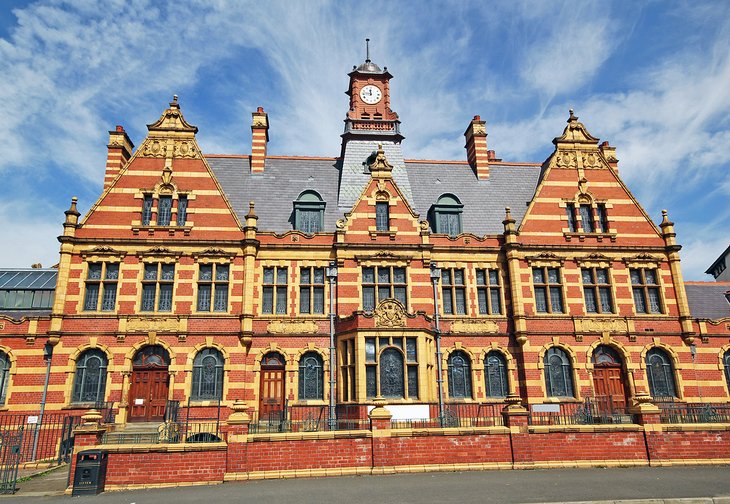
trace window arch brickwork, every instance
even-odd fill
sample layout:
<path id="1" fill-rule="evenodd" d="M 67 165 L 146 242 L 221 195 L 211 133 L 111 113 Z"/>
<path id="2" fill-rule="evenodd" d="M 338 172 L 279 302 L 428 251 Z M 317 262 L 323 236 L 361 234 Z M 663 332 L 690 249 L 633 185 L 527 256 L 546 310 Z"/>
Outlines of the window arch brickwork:
<path id="1" fill-rule="evenodd" d="M 191 399 L 196 400 L 213 400 L 222 399 L 223 394 L 224 360 L 219 350 L 212 348 L 204 348 L 196 354 L 193 364 L 193 373 Z"/>

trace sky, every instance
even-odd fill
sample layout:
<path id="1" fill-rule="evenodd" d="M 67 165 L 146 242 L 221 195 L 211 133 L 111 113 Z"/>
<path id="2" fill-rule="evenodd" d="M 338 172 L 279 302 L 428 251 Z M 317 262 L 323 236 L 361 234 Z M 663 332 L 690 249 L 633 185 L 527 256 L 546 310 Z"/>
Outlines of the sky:
<path id="1" fill-rule="evenodd" d="M 675 223 L 685 280 L 713 280 L 704 272 L 730 243 L 730 1 L 442 1 L 357 1 L 129 0 L 0 0 L 0 267 L 51 266 L 58 262 L 58 236 L 72 196 L 79 197 L 79 209 L 83 215 L 101 194 L 109 130 L 123 124 L 136 146 L 146 137 L 146 125 L 157 120 L 175 93 L 188 122 L 200 127 L 197 139 L 204 153 L 249 154 L 251 112 L 262 105 L 270 116 L 269 155 L 338 156 L 347 102 L 348 71 L 365 59 L 364 38 L 371 38 L 371 60 L 392 72 L 391 103 L 402 122 L 404 156 L 409 159 L 465 159 L 463 132 L 474 114 L 487 121 L 488 145 L 504 161 L 541 162 L 553 151 L 552 139 L 561 134 L 571 107 L 592 134 L 616 146 L 621 177 L 657 224 L 664 208 Z"/>

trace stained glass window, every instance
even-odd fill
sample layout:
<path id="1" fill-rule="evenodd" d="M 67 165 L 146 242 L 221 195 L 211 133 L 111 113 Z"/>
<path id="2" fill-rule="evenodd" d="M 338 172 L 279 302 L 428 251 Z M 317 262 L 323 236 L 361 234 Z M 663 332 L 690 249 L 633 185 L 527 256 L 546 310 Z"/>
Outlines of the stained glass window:
<path id="1" fill-rule="evenodd" d="M 454 398 L 472 398 L 471 373 L 471 369 L 470 360 L 467 354 L 462 351 L 455 351 L 449 355 L 448 362 L 448 387 L 449 397 Z"/>
<path id="2" fill-rule="evenodd" d="M 590 204 L 581 204 L 579 209 L 583 231 L 587 233 L 591 233 L 595 232 L 595 229 L 593 217 L 593 212 Z"/>
<path id="3" fill-rule="evenodd" d="M 657 314 L 662 313 L 660 290 L 655 269 L 638 268 L 640 269 L 630 269 L 630 275 L 632 286 L 632 290 L 636 311 L 638 313 L 646 313 Z"/>
<path id="4" fill-rule="evenodd" d="M 186 195 L 178 195 L 178 204 L 176 222 L 177 226 L 183 226 L 186 224 L 188 203 L 188 199 Z"/>
<path id="5" fill-rule="evenodd" d="M 656 347 L 648 351 L 646 357 L 646 366 L 650 393 L 653 398 L 677 397 L 672 364 L 666 352 Z"/>
<path id="6" fill-rule="evenodd" d="M 154 311 L 156 306 L 157 311 L 171 311 L 172 309 L 175 264 L 152 263 L 144 264 L 144 271 L 142 289 L 142 298 L 141 311 Z"/>
<path id="7" fill-rule="evenodd" d="M 0 405 L 4 405 L 5 403 L 7 392 L 10 375 L 10 358 L 4 352 L 0 352 Z"/>
<path id="8" fill-rule="evenodd" d="M 202 264 L 199 266 L 197 311 L 203 311 L 228 312 L 229 273 L 229 264 Z"/>
<path id="9" fill-rule="evenodd" d="M 587 313 L 613 313 L 611 290 L 608 271 L 606 268 L 583 268 L 581 272 L 582 276 L 585 304 Z"/>
<path id="10" fill-rule="evenodd" d="M 305 314 L 323 314 L 325 305 L 324 298 L 324 294 L 325 276 L 323 267 L 302 267 L 300 270 L 300 313 Z"/>
<path id="11" fill-rule="evenodd" d="M 380 356 L 380 392 L 383 397 L 394 398 L 405 398 L 404 375 L 404 369 L 403 354 L 395 348 L 389 347 L 382 352 Z"/>
<path id="12" fill-rule="evenodd" d="M 563 313 L 562 288 L 559 269 L 548 267 L 535 267 L 533 270 L 533 282 L 535 297 L 536 311 L 540 313 Z"/>
<path id="13" fill-rule="evenodd" d="M 363 308 L 366 311 L 373 311 L 376 305 L 381 301 L 388 298 L 394 298 L 407 307 L 407 296 L 406 292 L 407 288 L 406 275 L 404 267 L 381 266 L 377 267 L 363 267 L 362 272 Z"/>
<path id="14" fill-rule="evenodd" d="M 152 195 L 144 195 L 142 210 L 141 221 L 142 225 L 146 226 L 150 225 L 151 221 L 153 201 Z"/>
<path id="15" fill-rule="evenodd" d="M 101 294 L 101 311 L 114 311 L 116 302 L 117 283 L 119 276 L 119 264 L 111 263 L 89 263 L 86 284 L 86 291 L 84 301 L 84 310 L 91 311 L 95 311 L 99 309 L 100 292 Z"/>
<path id="16" fill-rule="evenodd" d="M 315 352 L 307 352 L 301 358 L 299 363 L 298 396 L 299 400 L 321 400 L 324 398 L 323 387 L 324 376 L 323 371 L 323 361 L 320 355 Z"/>
<path id="17" fill-rule="evenodd" d="M 194 400 L 199 400 L 222 399 L 223 383 L 224 360 L 220 352 L 214 348 L 203 348 L 195 357 L 193 364 L 192 392 L 191 397 Z"/>
<path id="18" fill-rule="evenodd" d="M 463 206 L 457 197 L 453 195 L 445 194 L 438 199 L 437 203 L 433 205 L 429 211 L 432 229 L 437 233 L 442 233 L 451 236 L 456 236 L 462 232 L 461 218 L 463 209 Z"/>
<path id="19" fill-rule="evenodd" d="M 288 269 L 285 267 L 265 267 L 263 270 L 264 276 L 263 280 L 262 313 L 267 314 L 287 314 L 287 295 Z"/>
<path id="20" fill-rule="evenodd" d="M 152 367 L 167 367 L 170 363 L 170 358 L 168 353 L 165 348 L 159 345 L 149 345 L 144 347 L 136 353 L 133 362 L 133 366 Z"/>
<path id="21" fill-rule="evenodd" d="M 466 301 L 464 273 L 464 269 L 443 269 L 441 278 L 442 286 L 442 290 L 443 310 L 444 314 L 455 314 L 462 315 L 466 313 Z"/>
<path id="22" fill-rule="evenodd" d="M 484 362 L 485 368 L 485 374 L 486 396 L 493 398 L 505 398 L 508 394 L 508 383 L 505 358 L 500 352 L 492 351 L 487 354 Z"/>
<path id="23" fill-rule="evenodd" d="M 365 337 L 365 366 L 366 394 L 367 398 L 374 398 L 379 394 L 385 397 L 398 398 L 419 398 L 417 338 L 413 337 L 398 337 L 394 336 L 377 338 Z"/>
<path id="24" fill-rule="evenodd" d="M 388 202 L 376 202 L 376 231 L 389 231 L 389 206 Z"/>
<path id="25" fill-rule="evenodd" d="M 294 223 L 295 229 L 307 233 L 316 233 L 323 231 L 323 220 L 325 203 L 316 191 L 308 190 L 301 193 L 294 203 Z"/>
<path id="26" fill-rule="evenodd" d="M 572 373 L 572 368 L 570 360 L 564 350 L 558 347 L 551 347 L 546 353 L 544 359 L 545 378 L 547 397 L 574 397 Z"/>
<path id="27" fill-rule="evenodd" d="M 107 368 L 107 356 L 100 350 L 96 349 L 92 349 L 83 352 L 76 361 L 76 365 L 72 398 L 72 402 L 77 403 L 94 403 L 103 401 L 105 392 Z"/>
<path id="28" fill-rule="evenodd" d="M 160 196 L 158 201 L 158 205 L 157 226 L 169 226 L 171 220 L 172 202 L 172 196 Z"/>
<path id="29" fill-rule="evenodd" d="M 495 269 L 477 269 L 476 272 L 479 313 L 483 315 L 496 315 L 501 314 L 501 303 L 499 270 Z"/>
<path id="30" fill-rule="evenodd" d="M 577 232 L 577 226 L 575 212 L 575 204 L 571 203 L 566 204 L 566 212 L 568 224 L 568 228 L 570 232 Z"/>
<path id="31" fill-rule="evenodd" d="M 728 390 L 730 391 L 730 350 L 726 351 L 723 357 L 723 365 L 725 374 L 726 382 L 728 386 Z"/>
<path id="32" fill-rule="evenodd" d="M 597 204 L 597 213 L 600 232 L 605 233 L 609 233 L 609 226 L 607 214 L 606 205 L 604 204 Z"/>

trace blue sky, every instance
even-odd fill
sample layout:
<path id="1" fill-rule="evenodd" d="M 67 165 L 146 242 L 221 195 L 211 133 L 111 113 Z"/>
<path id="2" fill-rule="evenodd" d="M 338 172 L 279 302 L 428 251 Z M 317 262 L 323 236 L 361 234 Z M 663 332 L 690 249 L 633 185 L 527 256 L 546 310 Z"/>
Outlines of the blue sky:
<path id="1" fill-rule="evenodd" d="M 1 0 L 0 5 L 0 223 L 4 246 L 0 248 L 0 267 L 26 267 L 37 261 L 48 267 L 57 262 L 62 219 L 72 196 L 78 196 L 81 213 L 86 212 L 101 192 L 109 130 L 121 123 L 137 146 L 175 93 L 189 122 L 199 127 L 198 141 L 205 153 L 250 153 L 250 112 L 263 105 L 271 119 L 269 154 L 338 156 L 346 104 L 347 71 L 364 59 L 364 38 L 371 37 L 371 59 L 392 72 L 392 107 L 400 114 L 406 158 L 464 159 L 463 132 L 475 113 L 487 121 L 489 148 L 506 161 L 543 161 L 552 151 L 551 139 L 561 133 L 571 107 L 592 134 L 616 146 L 621 176 L 657 223 L 664 207 L 676 225 L 686 280 L 710 280 L 703 272 L 730 242 L 730 1 L 677 1 L 391 2 L 367 1 L 302 2 L 199 0 L 167 2 L 148 0 Z"/>

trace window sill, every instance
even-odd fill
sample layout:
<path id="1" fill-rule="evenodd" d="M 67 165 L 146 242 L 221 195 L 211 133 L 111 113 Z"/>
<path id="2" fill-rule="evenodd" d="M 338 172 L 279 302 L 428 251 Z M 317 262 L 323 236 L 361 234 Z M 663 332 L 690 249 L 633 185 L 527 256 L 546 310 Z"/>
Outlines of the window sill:
<path id="1" fill-rule="evenodd" d="M 138 235 L 141 233 L 146 232 L 150 236 L 154 236 L 155 234 L 166 233 L 170 236 L 174 236 L 177 234 L 182 234 L 185 236 L 189 236 L 192 226 L 133 226 L 132 229 L 133 235 Z"/>
<path id="2" fill-rule="evenodd" d="M 597 242 L 602 242 L 605 238 L 615 243 L 617 235 L 616 233 L 593 233 L 571 232 L 563 232 L 566 241 L 571 241 L 576 238 L 578 241 L 583 242 L 588 238 L 595 238 Z"/>
<path id="3" fill-rule="evenodd" d="M 573 397 L 548 397 L 543 399 L 543 404 L 558 404 L 565 403 L 582 404 L 583 400 Z M 532 406 L 532 404 L 529 405 Z"/>
<path id="4" fill-rule="evenodd" d="M 224 401 L 221 399 L 190 399 L 190 407 L 216 407 L 220 404 L 222 408 L 224 405 Z"/>

